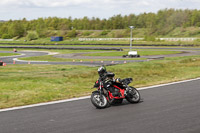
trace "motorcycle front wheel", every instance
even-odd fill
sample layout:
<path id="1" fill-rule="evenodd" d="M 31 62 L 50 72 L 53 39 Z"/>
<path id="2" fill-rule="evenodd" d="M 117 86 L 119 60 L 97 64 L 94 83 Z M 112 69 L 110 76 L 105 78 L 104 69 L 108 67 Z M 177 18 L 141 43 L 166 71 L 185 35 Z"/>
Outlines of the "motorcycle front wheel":
<path id="1" fill-rule="evenodd" d="M 131 89 L 129 91 L 127 96 L 126 97 L 127 101 L 131 103 L 139 103 L 141 98 L 139 91 L 135 88 L 134 87 L 130 87 Z"/>
<path id="2" fill-rule="evenodd" d="M 94 106 L 99 109 L 102 109 L 107 107 L 108 106 L 108 102 L 105 95 L 102 94 L 100 97 L 100 92 L 98 91 L 96 91 L 92 93 L 91 97 L 91 101 Z"/>

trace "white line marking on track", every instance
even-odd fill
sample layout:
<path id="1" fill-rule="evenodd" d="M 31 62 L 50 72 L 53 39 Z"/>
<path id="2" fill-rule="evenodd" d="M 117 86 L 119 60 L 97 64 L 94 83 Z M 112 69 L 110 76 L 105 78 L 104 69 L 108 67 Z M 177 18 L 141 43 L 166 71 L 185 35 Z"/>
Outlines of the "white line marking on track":
<path id="1" fill-rule="evenodd" d="M 193 81 L 198 80 L 200 80 L 200 78 L 195 78 L 197 79 L 192 79 L 180 81 L 174 82 L 163 84 L 151 86 L 147 87 L 137 88 L 139 90 L 143 90 L 153 88 L 165 86 L 170 85 L 182 83 Z"/>
<path id="2" fill-rule="evenodd" d="M 0 109 L 0 112 L 2 112 L 14 110 L 22 109 L 34 107 L 48 105 L 54 104 L 67 102 L 79 100 L 90 98 L 90 96 L 87 96 L 83 97 L 75 98 L 63 100 L 49 102 L 36 104 L 29 105 L 16 107 L 8 108 L 4 109 Z"/>
<path id="3" fill-rule="evenodd" d="M 83 97 L 75 98 L 63 100 L 49 102 L 36 104 L 29 105 L 16 107 L 8 108 L 4 109 L 0 109 L 0 112 L 4 112 L 9 111 L 23 109 L 28 108 L 41 106 L 54 104 L 67 102 L 81 100 L 90 98 L 90 96 L 85 96 Z M 170 85 L 182 83 L 193 81 L 198 80 L 200 80 L 200 78 L 195 78 L 197 79 L 193 79 L 180 81 L 170 83 L 157 85 L 153 86 L 138 88 L 136 89 L 141 90 L 142 90 L 154 88 L 159 87 Z"/>

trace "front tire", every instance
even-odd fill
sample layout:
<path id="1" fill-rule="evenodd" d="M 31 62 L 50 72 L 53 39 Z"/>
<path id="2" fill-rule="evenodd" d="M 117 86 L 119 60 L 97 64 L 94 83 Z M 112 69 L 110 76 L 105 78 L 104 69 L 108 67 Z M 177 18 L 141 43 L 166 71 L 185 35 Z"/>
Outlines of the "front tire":
<path id="1" fill-rule="evenodd" d="M 126 97 L 127 101 L 131 103 L 139 103 L 141 98 L 140 94 L 138 90 L 132 87 L 131 86 L 127 96 Z"/>
<path id="2" fill-rule="evenodd" d="M 107 107 L 108 106 L 108 102 L 105 95 L 103 93 L 101 98 L 100 93 L 99 91 L 96 91 L 92 93 L 91 97 L 91 101 L 94 106 L 99 109 L 102 109 Z"/>

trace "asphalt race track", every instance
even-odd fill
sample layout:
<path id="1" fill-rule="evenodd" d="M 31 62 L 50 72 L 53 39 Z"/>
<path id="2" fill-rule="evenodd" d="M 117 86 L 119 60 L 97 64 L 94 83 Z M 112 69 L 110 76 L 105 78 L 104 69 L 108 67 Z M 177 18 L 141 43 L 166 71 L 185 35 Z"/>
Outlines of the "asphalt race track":
<path id="1" fill-rule="evenodd" d="M 92 66 L 109 65 L 119 64 L 123 64 L 125 62 L 121 60 L 117 61 L 105 61 L 103 62 L 99 61 L 89 62 L 91 61 L 79 62 L 57 62 L 41 61 L 29 61 L 17 60 L 16 59 L 15 64 L 29 64 L 27 63 L 34 64 L 50 64 L 54 65 L 52 64 L 59 65 L 57 64 L 70 65 L 75 65 Z M 6 63 L 9 64 L 13 64 L 13 59 L 16 58 L 28 57 L 39 56 L 47 55 L 50 53 L 46 52 L 41 52 L 37 51 L 33 52 L 29 51 L 25 51 L 21 52 L 16 52 L 23 55 L 14 56 L 2 57 L 0 57 L 0 61 L 1 60 Z M 129 62 L 142 62 L 147 60 L 127 60 L 126 62 L 128 63 Z M 12 53 L 14 52 L 8 51 L 0 51 L 0 53 Z"/>
<path id="2" fill-rule="evenodd" d="M 122 105 L 114 106 L 104 109 L 97 109 L 91 104 L 90 99 L 81 100 L 62 103 L 42 106 L 9 111 L 0 112 L 0 132 L 3 133 L 110 133 L 118 132 L 117 133 L 200 133 L 200 102 L 199 98 L 200 90 L 200 78 L 195 80 L 152 88 L 144 90 L 140 90 L 141 95 L 144 99 L 143 102 L 136 104 L 130 104 L 125 100 Z"/>
<path id="3" fill-rule="evenodd" d="M 126 58 L 118 57 L 104 57 L 106 58 L 123 59 L 125 60 L 111 61 L 95 61 L 73 62 L 57 62 L 39 61 L 26 61 L 16 60 L 15 63 L 18 64 L 29 64 L 27 63 L 36 64 L 55 64 L 74 65 L 78 65 L 91 66 L 110 65 L 127 63 L 132 62 L 140 62 L 149 61 L 147 60 L 126 60 Z M 156 47 L 158 48 L 152 47 L 154 48 L 148 47 L 134 47 L 134 49 L 147 49 L 170 50 L 182 51 L 182 53 L 180 54 L 163 55 L 147 56 L 141 56 L 141 58 L 154 59 L 161 59 L 167 57 L 187 56 L 198 55 L 200 55 L 200 48 L 162 48 Z M 13 64 L 13 59 L 16 58 L 26 57 L 39 56 L 47 55 L 49 54 L 48 52 L 30 51 L 20 51 L 16 53 L 22 54 L 23 55 L 16 56 L 4 57 L 0 57 L 0 60 L 8 64 Z M 76 53 L 74 54 L 64 54 L 54 55 L 54 57 L 60 58 L 64 58 L 75 59 L 77 58 L 82 59 L 92 58 L 91 57 L 79 56 L 80 53 Z M 0 51 L 0 53 L 14 53 L 11 51 Z M 110 47 L 111 50 L 111 48 L 116 49 L 116 47 Z M 98 57 L 93 57 L 93 59 L 94 59 Z M 128 48 L 126 47 L 121 47 L 124 48 Z M 90 48 L 89 46 L 88 49 L 90 49 Z M 79 47 L 76 48 L 79 49 Z M 95 48 L 91 47 L 93 49 Z M 81 46 L 80 48 L 82 48 Z"/>

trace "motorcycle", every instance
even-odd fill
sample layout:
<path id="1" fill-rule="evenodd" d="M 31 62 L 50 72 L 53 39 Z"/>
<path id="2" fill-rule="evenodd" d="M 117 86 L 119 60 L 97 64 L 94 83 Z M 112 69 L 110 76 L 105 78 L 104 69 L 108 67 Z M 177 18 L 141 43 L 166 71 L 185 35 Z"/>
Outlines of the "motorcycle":
<path id="1" fill-rule="evenodd" d="M 91 101 L 94 106 L 99 109 L 102 109 L 107 107 L 113 104 L 120 104 L 124 101 L 122 100 L 125 99 L 129 102 L 132 103 L 139 103 L 141 98 L 139 91 L 135 88 L 130 86 L 127 86 L 132 82 L 132 78 L 126 78 L 122 80 L 122 83 L 114 83 L 113 86 L 115 88 L 117 95 L 113 95 L 110 91 L 103 86 L 103 81 L 100 79 L 98 79 L 95 83 L 94 88 L 97 88 L 97 90 L 93 92 L 92 91 L 91 97 Z"/>

